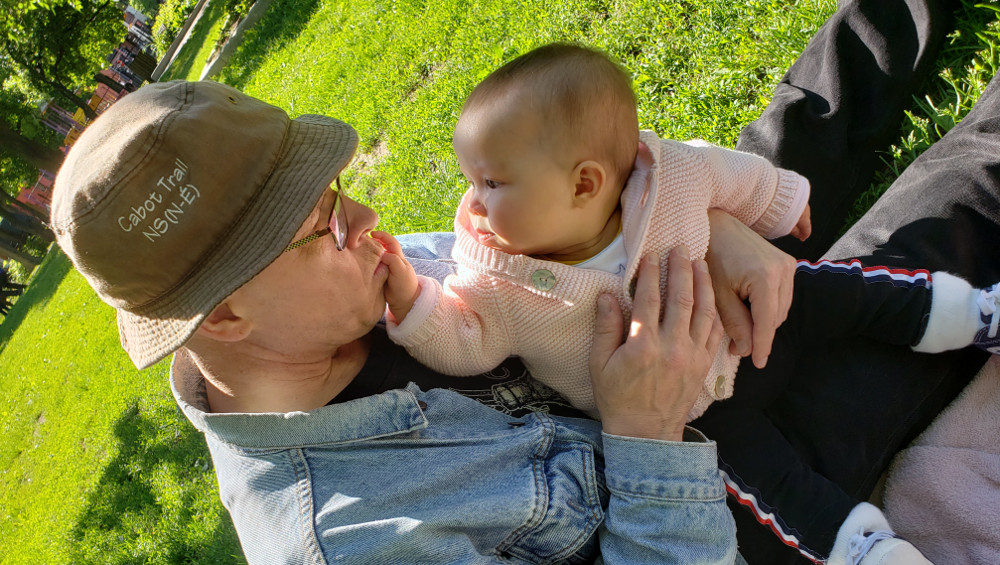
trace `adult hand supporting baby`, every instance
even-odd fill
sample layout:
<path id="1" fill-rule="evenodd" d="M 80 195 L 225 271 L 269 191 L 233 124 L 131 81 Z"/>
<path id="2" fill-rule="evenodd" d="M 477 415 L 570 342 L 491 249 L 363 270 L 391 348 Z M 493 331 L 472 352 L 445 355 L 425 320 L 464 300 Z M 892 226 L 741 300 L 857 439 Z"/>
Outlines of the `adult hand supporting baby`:
<path id="1" fill-rule="evenodd" d="M 722 335 L 722 327 L 715 310 L 713 291 L 707 265 L 704 260 L 691 261 L 688 250 L 682 246 L 670 251 L 666 297 L 661 300 L 659 285 L 660 260 L 654 253 L 644 257 L 639 271 L 631 322 L 626 339 L 622 344 L 624 319 L 617 301 L 607 294 L 599 298 L 595 335 L 590 357 L 590 366 L 595 398 L 605 433 L 617 435 L 674 441 L 681 441 L 687 415 L 701 390 L 705 375 L 711 366 Z"/>
<path id="2" fill-rule="evenodd" d="M 764 367 L 770 354 L 776 328 L 785 320 L 791 304 L 793 283 L 796 261 L 725 212 L 712 209 L 709 213 L 711 236 L 707 259 L 715 292 L 715 301 L 726 332 L 733 340 L 730 347 L 731 353 L 743 356 L 751 355 L 755 367 Z M 750 303 L 749 310 L 743 301 L 748 299 Z"/>

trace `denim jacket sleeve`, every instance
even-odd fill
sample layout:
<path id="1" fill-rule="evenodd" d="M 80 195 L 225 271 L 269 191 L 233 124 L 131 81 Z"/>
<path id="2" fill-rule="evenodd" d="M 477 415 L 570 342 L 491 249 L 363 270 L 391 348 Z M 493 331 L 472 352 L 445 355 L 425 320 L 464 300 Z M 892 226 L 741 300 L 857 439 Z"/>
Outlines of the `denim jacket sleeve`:
<path id="1" fill-rule="evenodd" d="M 657 441 L 603 434 L 606 481 L 610 496 L 604 522 L 599 531 L 601 556 L 596 561 L 600 564 L 721 564 L 738 564 L 734 521 L 725 501 L 726 494 L 717 465 L 716 446 L 690 427 L 683 443 Z"/>

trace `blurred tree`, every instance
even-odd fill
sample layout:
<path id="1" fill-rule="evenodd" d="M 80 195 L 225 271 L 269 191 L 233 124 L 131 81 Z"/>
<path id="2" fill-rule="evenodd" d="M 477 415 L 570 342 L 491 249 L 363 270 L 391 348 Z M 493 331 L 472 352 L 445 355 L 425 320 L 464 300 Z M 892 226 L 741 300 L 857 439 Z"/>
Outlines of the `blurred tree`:
<path id="1" fill-rule="evenodd" d="M 35 236 L 43 247 L 52 241 L 52 234 L 47 225 L 47 216 L 38 210 L 23 205 L 13 198 L 22 186 L 34 184 L 40 168 L 57 172 L 64 154 L 53 148 L 58 142 L 58 135 L 41 124 L 35 102 L 31 103 L 24 84 L 18 82 L 8 66 L 0 60 L 0 147 L 0 219 L 4 220 L 0 226 L 0 252 L 30 269 L 40 261 L 37 252 L 38 245 L 27 245 L 29 236 Z"/>
<path id="2" fill-rule="evenodd" d="M 83 110 L 90 119 L 97 116 L 77 92 L 79 87 L 91 84 L 93 75 L 106 64 L 106 57 L 122 40 L 124 29 L 122 7 L 113 0 L 0 0 L 0 57 L 6 58 L 6 64 L 38 90 L 67 101 Z"/>
<path id="3" fill-rule="evenodd" d="M 29 183 L 33 182 L 38 169 L 57 171 L 63 157 L 62 153 L 36 140 L 22 134 L 4 120 L 0 120 L 0 152 L 5 153 L 4 157 L 15 156 L 22 158 L 20 162 L 12 160 L 10 164 L 5 164 L 0 160 L 0 166 L 6 171 L 9 166 L 12 178 L 17 178 Z"/>
<path id="4" fill-rule="evenodd" d="M 24 233 L 35 235 L 43 242 L 51 242 L 51 232 L 46 225 L 47 219 L 45 214 L 37 210 L 23 205 L 14 199 L 21 187 L 35 184 L 40 169 L 57 171 L 64 155 L 54 147 L 58 144 L 59 136 L 41 124 L 35 102 L 29 102 L 24 83 L 20 84 L 0 59 L 0 134 L 0 218 L 7 218 L 11 226 Z"/>
<path id="5" fill-rule="evenodd" d="M 5 223 L 0 223 L 0 254 L 5 255 L 11 259 L 20 263 L 29 271 L 35 267 L 41 262 L 41 258 L 34 255 L 26 249 L 26 236 L 13 229 L 6 226 Z"/>
<path id="6" fill-rule="evenodd" d="M 8 225 L 19 233 L 36 236 L 42 240 L 46 244 L 54 240 L 54 235 L 43 219 L 25 211 L 24 207 L 15 207 L 15 201 L 11 201 L 12 199 L 7 198 L 8 202 L 4 203 L 0 203 L 0 216 L 5 222 Z"/>
<path id="7" fill-rule="evenodd" d="M 0 315 L 6 316 L 15 298 L 24 292 L 25 285 L 16 283 L 7 271 L 0 265 Z"/>
<path id="8" fill-rule="evenodd" d="M 150 18 L 151 21 L 155 20 L 158 12 L 160 3 L 159 0 L 131 0 L 130 5 L 137 11 Z"/>
<path id="9" fill-rule="evenodd" d="M 34 93 L 36 100 L 29 100 L 30 86 L 19 80 L 8 61 L 0 54 L 0 182 L 7 193 L 25 184 L 33 183 L 40 169 L 56 171 L 64 156 L 56 148 L 59 140 L 55 132 L 41 125 L 37 108 L 37 93 Z"/>

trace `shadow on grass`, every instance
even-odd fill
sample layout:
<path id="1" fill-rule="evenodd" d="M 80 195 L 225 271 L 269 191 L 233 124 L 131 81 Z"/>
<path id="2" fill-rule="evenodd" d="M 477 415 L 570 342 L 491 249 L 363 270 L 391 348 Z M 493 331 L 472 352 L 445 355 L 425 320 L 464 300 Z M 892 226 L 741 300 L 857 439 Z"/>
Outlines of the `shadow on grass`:
<path id="1" fill-rule="evenodd" d="M 41 264 L 37 267 L 33 277 L 24 293 L 18 298 L 0 324 L 0 352 L 4 349 L 8 341 L 34 307 L 46 304 L 70 270 L 72 265 L 68 259 L 57 247 L 53 246 L 49 251 Z"/>
<path id="2" fill-rule="evenodd" d="M 972 108 L 968 107 L 946 109 L 950 102 L 961 98 L 967 103 L 970 98 L 967 93 L 956 90 L 972 73 L 971 58 L 978 53 L 988 66 L 996 65 L 999 58 L 991 46 L 995 44 L 998 33 L 990 28 L 998 20 L 998 12 L 991 7 L 969 3 L 954 11 L 956 33 L 948 38 L 933 64 L 934 69 L 924 81 L 915 94 L 908 110 L 909 114 L 901 120 L 901 137 L 895 143 L 898 149 L 898 156 L 888 147 L 880 152 L 870 187 L 856 198 L 837 237 L 841 236 L 869 210 L 896 179 L 914 160 L 955 125 L 957 117 L 950 112 L 957 110 L 959 120 Z M 945 110 L 944 115 L 926 102 L 929 97 Z M 940 75 L 946 69 L 950 71 L 950 79 Z M 925 127 L 920 121 L 925 119 L 930 121 Z"/>
<path id="3" fill-rule="evenodd" d="M 192 32 L 182 47 L 181 51 L 171 64 L 166 74 L 161 80 L 181 79 L 187 77 L 196 63 L 196 59 L 204 45 L 210 41 L 214 42 L 218 37 L 209 37 L 209 33 L 213 30 L 216 23 L 225 16 L 225 2 L 217 1 L 208 2 L 205 11 L 199 19 Z M 206 61 L 200 61 L 203 65 Z"/>
<path id="4" fill-rule="evenodd" d="M 222 72 L 220 77 L 222 81 L 239 89 L 245 88 L 247 82 L 268 57 L 271 51 L 277 49 L 298 36 L 308 23 L 320 4 L 320 0 L 274 0 L 259 22 L 247 31 L 242 42 Z"/>
<path id="5" fill-rule="evenodd" d="M 207 564 L 245 564 L 235 531 L 214 490 L 207 486 L 215 484 L 209 453 L 202 435 L 189 425 L 177 409 L 165 408 L 147 416 L 134 401 L 115 423 L 114 432 L 119 441 L 118 454 L 105 468 L 103 475 L 89 496 L 85 507 L 71 533 L 73 563 L 99 563 L 103 565 L 123 565 L 135 563 Z"/>

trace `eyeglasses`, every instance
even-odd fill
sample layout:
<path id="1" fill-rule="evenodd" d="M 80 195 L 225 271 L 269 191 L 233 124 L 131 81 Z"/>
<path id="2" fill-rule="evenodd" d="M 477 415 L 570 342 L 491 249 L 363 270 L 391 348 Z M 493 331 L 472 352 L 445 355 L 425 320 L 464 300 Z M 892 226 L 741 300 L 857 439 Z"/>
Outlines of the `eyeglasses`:
<path id="1" fill-rule="evenodd" d="M 326 228 L 320 230 L 312 234 L 293 242 L 286 247 L 282 252 L 286 252 L 311 242 L 328 234 L 332 234 L 337 250 L 339 251 L 343 250 L 346 244 L 349 229 L 347 217 L 342 204 L 341 193 L 341 188 L 338 176 L 335 180 L 336 186 L 335 196 L 333 208 Z"/>

